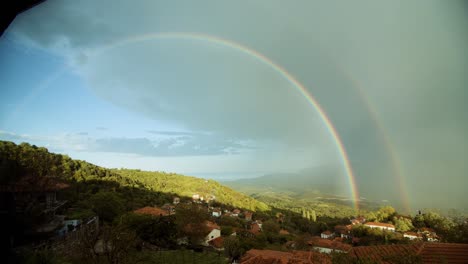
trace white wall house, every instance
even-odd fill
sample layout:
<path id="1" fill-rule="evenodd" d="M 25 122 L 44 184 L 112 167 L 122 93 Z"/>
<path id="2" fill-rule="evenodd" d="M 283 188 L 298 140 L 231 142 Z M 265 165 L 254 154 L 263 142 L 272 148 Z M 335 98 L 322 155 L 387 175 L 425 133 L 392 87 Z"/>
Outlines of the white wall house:
<path id="1" fill-rule="evenodd" d="M 333 232 L 327 230 L 327 231 L 322 232 L 321 234 L 321 238 L 328 239 L 328 238 L 332 238 L 334 237 L 334 233 L 331 233 Z"/>
<path id="2" fill-rule="evenodd" d="M 205 237 L 203 244 L 206 246 L 208 246 L 210 241 L 215 239 L 221 236 L 221 228 L 216 224 L 208 221 L 205 223 L 208 228 L 209 232 Z"/>
<path id="3" fill-rule="evenodd" d="M 364 224 L 364 225 L 370 228 L 377 228 L 383 230 L 394 232 L 395 232 L 395 228 L 394 225 L 385 223 L 373 222 L 368 222 Z"/>
<path id="4" fill-rule="evenodd" d="M 405 237 L 403 238 L 407 238 L 411 240 L 420 239 L 422 239 L 422 236 L 420 234 L 413 232 L 405 232 L 403 236 Z"/>
<path id="5" fill-rule="evenodd" d="M 213 210 L 212 212 L 212 216 L 216 217 L 220 217 L 222 213 L 221 214 L 221 210 Z"/>

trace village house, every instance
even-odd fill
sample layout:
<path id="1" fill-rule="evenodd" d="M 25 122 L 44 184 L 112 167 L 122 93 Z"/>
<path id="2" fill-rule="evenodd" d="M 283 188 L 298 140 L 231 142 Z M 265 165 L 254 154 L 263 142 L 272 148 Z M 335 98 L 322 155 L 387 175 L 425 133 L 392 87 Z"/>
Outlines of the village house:
<path id="1" fill-rule="evenodd" d="M 245 211 L 244 214 L 245 220 L 250 221 L 252 220 L 253 213 L 248 211 Z"/>
<path id="2" fill-rule="evenodd" d="M 193 194 L 192 197 L 192 201 L 194 202 L 198 202 L 200 198 L 200 195 L 198 194 Z"/>
<path id="3" fill-rule="evenodd" d="M 161 209 L 166 210 L 171 216 L 171 214 L 175 214 L 175 206 L 168 203 L 164 204 L 161 208 Z"/>
<path id="4" fill-rule="evenodd" d="M 260 233 L 262 229 L 261 224 L 260 224 L 256 221 L 257 222 L 253 222 L 251 225 L 250 230 L 251 233 L 256 234 Z"/>
<path id="5" fill-rule="evenodd" d="M 351 233 L 352 227 L 351 223 L 350 225 L 343 226 L 345 225 L 339 225 L 335 226 L 335 233 L 340 234 L 340 237 L 348 239 L 352 237 Z"/>
<path id="6" fill-rule="evenodd" d="M 210 232 L 205 236 L 204 240 L 203 245 L 208 246 L 209 246 L 209 242 L 220 237 L 221 235 L 221 228 L 215 223 L 208 221 L 205 222 L 205 223 L 208 228 L 208 232 Z"/>
<path id="7" fill-rule="evenodd" d="M 370 228 L 375 228 L 388 231 L 395 232 L 395 226 L 391 224 L 386 223 L 374 222 L 368 222 L 364 224 L 364 225 Z"/>
<path id="8" fill-rule="evenodd" d="M 214 248 L 215 250 L 220 251 L 224 250 L 224 238 L 220 236 L 208 242 L 210 246 Z"/>
<path id="9" fill-rule="evenodd" d="M 232 212 L 231 216 L 236 217 L 238 217 L 241 212 L 239 209 L 234 209 Z"/>
<path id="10" fill-rule="evenodd" d="M 174 197 L 173 200 L 173 204 L 176 205 L 180 203 L 180 198 L 178 197 Z"/>
<path id="11" fill-rule="evenodd" d="M 222 214 L 222 212 L 220 208 L 214 208 L 212 211 L 212 216 L 215 217 L 220 217 Z"/>
<path id="12" fill-rule="evenodd" d="M 434 229 L 430 228 L 422 228 L 418 230 L 418 234 L 420 234 L 423 238 L 425 241 L 432 242 L 438 242 L 439 240 L 439 238 Z"/>
<path id="13" fill-rule="evenodd" d="M 414 232 L 405 232 L 403 235 L 404 238 L 408 238 L 409 240 L 422 239 L 422 234 L 421 234 Z"/>
<path id="14" fill-rule="evenodd" d="M 364 217 L 360 216 L 358 217 L 350 220 L 350 221 L 352 225 L 363 224 L 367 221 L 366 220 Z"/>
<path id="15" fill-rule="evenodd" d="M 307 242 L 309 246 L 321 253 L 330 253 L 334 252 L 343 253 L 347 253 L 352 247 L 351 245 L 343 243 L 338 239 L 332 240 L 328 239 L 324 239 L 320 237 L 313 237 L 312 239 Z"/>
<path id="16" fill-rule="evenodd" d="M 334 237 L 334 233 L 330 232 L 332 231 L 327 230 L 321 233 L 321 238 L 325 239 L 329 239 Z"/>

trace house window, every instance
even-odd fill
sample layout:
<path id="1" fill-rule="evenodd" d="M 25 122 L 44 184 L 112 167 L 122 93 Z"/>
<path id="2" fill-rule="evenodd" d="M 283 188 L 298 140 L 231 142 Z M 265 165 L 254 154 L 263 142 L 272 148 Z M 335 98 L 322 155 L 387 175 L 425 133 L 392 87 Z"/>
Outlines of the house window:
<path id="1" fill-rule="evenodd" d="M 212 240 L 214 237 L 215 236 L 211 236 Z"/>

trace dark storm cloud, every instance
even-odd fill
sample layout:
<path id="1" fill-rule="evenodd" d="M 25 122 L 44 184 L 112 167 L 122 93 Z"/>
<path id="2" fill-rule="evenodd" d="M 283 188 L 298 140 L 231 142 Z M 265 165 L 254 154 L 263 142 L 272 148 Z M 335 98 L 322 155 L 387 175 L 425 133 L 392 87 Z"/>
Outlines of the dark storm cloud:
<path id="1" fill-rule="evenodd" d="M 384 188 L 396 199 L 401 199 L 395 176 L 400 171 L 414 206 L 420 206 L 430 194 L 443 190 L 445 196 L 433 201 L 434 205 L 468 206 L 458 197 L 465 197 L 468 181 L 466 172 L 468 141 L 467 75 L 468 61 L 468 22 L 465 3 L 461 1 L 352 1 L 294 1 L 286 3 L 279 1 L 230 2 L 202 1 L 184 3 L 151 1 L 118 3 L 101 1 L 48 2 L 20 16 L 12 25 L 8 32 L 59 53 L 71 61 L 96 94 L 117 105 L 156 119 L 170 120 L 182 124 L 190 131 L 206 131 L 241 140 L 254 140 L 259 145 L 278 144 L 277 152 L 286 151 L 290 148 L 319 149 L 330 163 L 338 157 L 325 153 L 334 151 L 334 145 L 325 130 L 316 111 L 301 98 L 283 77 L 266 66 L 236 50 L 196 41 L 149 41 L 109 50 L 92 58 L 89 51 L 117 40 L 147 33 L 162 32 L 200 32 L 237 41 L 264 54 L 293 74 L 323 106 L 342 138 L 355 170 L 360 189 L 379 199 L 389 198 L 379 196 Z M 147 155 L 168 155 L 172 140 L 161 144 L 164 150 L 158 149 L 148 138 L 132 139 L 117 138 L 99 140 L 98 148 Z M 211 144 L 200 137 L 194 136 L 206 145 L 199 153 L 221 153 L 234 143 Z M 387 138 L 401 163 L 401 169 L 393 166 L 385 137 Z M 195 142 L 177 147 L 172 153 L 182 153 L 196 147 Z M 160 135 L 177 136 L 169 131 L 160 131 Z M 376 108 L 368 108 L 367 100 Z"/>

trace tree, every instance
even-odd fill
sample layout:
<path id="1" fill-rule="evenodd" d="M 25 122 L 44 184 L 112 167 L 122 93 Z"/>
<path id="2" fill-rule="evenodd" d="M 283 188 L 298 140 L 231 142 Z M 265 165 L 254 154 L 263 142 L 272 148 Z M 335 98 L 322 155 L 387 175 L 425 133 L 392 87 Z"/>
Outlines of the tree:
<path id="1" fill-rule="evenodd" d="M 393 221 L 395 225 L 396 230 L 402 232 L 408 231 L 414 228 L 411 219 L 409 219 L 402 217 L 394 217 Z"/>
<path id="2" fill-rule="evenodd" d="M 105 222 L 112 222 L 117 216 L 121 215 L 124 211 L 124 204 L 122 199 L 116 193 L 112 192 L 100 192 L 91 197 L 89 201 L 92 210 Z"/>
<path id="3" fill-rule="evenodd" d="M 381 222 L 384 221 L 388 221 L 392 217 L 394 216 L 396 212 L 394 208 L 390 206 L 384 206 L 378 210 L 376 216 L 376 220 Z"/>
<path id="4" fill-rule="evenodd" d="M 279 232 L 280 228 L 279 224 L 275 222 L 276 221 L 270 219 L 270 220 L 265 221 L 262 225 L 262 230 L 267 233 L 271 233 L 276 234 Z"/>
<path id="5" fill-rule="evenodd" d="M 78 254 L 78 256 L 82 262 L 93 263 L 101 263 L 104 261 L 108 263 L 115 264 L 121 263 L 128 258 L 131 251 L 135 249 L 136 241 L 137 241 L 135 233 L 123 226 L 119 225 L 109 226 L 107 225 L 102 228 L 99 231 L 92 226 L 83 226 L 78 232 L 78 237 L 76 242 L 73 246 L 74 250 L 73 253 Z M 99 256 L 104 256 L 105 259 L 99 257 Z"/>
<path id="6" fill-rule="evenodd" d="M 312 210 L 311 216 L 311 220 L 314 222 L 318 221 L 317 220 L 317 218 L 315 210 Z"/>
<path id="7" fill-rule="evenodd" d="M 244 252 L 240 241 L 237 237 L 233 236 L 230 236 L 226 238 L 225 237 L 223 245 L 226 256 L 228 256 L 230 260 L 229 264 L 230 263 L 231 263 L 236 260 L 237 260 L 241 257 Z"/>
<path id="8" fill-rule="evenodd" d="M 197 204 L 190 204 L 188 205 L 179 205 L 176 210 L 175 220 L 179 234 L 188 238 L 190 243 L 193 245 L 199 244 L 202 239 L 207 235 L 208 231 L 208 226 L 205 224 L 209 217 L 207 210 Z"/>

